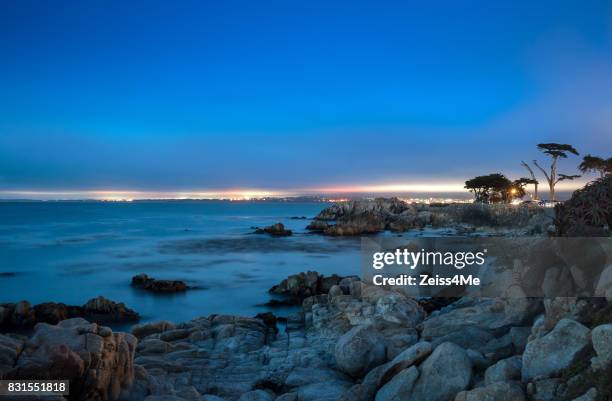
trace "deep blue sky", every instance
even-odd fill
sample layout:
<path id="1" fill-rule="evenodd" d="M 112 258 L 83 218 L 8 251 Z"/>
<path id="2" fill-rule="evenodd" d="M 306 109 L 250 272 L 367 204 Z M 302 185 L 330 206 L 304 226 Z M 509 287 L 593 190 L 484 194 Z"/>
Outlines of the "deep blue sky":
<path id="1" fill-rule="evenodd" d="M 342 1 L 161 1 L 0 1 L 0 190 L 129 189 L 154 190 L 249 188 L 316 188 L 343 185 L 424 182 L 460 182 L 476 174 L 500 171 L 514 178 L 523 175 L 519 162 L 537 157 L 536 142 L 557 141 L 573 143 L 581 152 L 612 156 L 612 1 L 448 1 L 428 2 Z M 571 173 L 579 160 L 575 157 L 563 166 Z"/>

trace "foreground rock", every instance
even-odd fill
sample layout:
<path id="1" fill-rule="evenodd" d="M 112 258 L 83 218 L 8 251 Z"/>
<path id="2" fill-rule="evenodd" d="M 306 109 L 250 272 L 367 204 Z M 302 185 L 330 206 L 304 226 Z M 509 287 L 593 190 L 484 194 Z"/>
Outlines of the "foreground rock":
<path id="1" fill-rule="evenodd" d="M 410 399 L 414 401 L 438 401 L 453 400 L 457 393 L 468 388 L 472 377 L 472 367 L 471 362 L 465 351 L 460 347 L 450 342 L 446 342 L 437 347 L 431 355 L 425 361 L 420 368 L 420 376 L 416 383 Z"/>
<path id="2" fill-rule="evenodd" d="M 601 325 L 593 329 L 591 336 L 593 347 L 597 356 L 592 362 L 593 366 L 597 369 L 603 368 L 612 364 L 612 324 L 604 324 L 606 325 Z"/>
<path id="3" fill-rule="evenodd" d="M 419 337 L 414 326 L 425 316 L 415 301 L 385 289 L 363 289 L 359 281 L 334 278 L 335 284 L 320 279 L 322 275 L 312 272 L 310 282 L 318 285 L 295 287 L 303 289 L 293 293 L 305 297 L 305 288 L 310 288 L 309 293 L 319 293 L 319 286 L 329 289 L 326 294 L 317 294 L 303 298 L 302 312 L 288 316 L 285 333 L 277 333 L 269 315 L 262 315 L 255 318 L 215 315 L 180 324 L 173 324 L 169 322 L 147 323 L 134 327 L 133 332 L 140 340 L 137 350 L 135 363 L 144 369 L 142 375 L 138 375 L 133 390 L 129 395 L 129 401 L 138 401 L 150 397 L 172 396 L 182 400 L 220 397 L 227 401 L 235 401 L 245 397 L 275 397 L 271 399 L 307 401 L 334 401 L 351 393 L 359 378 L 373 370 L 380 369 L 381 375 L 378 380 L 368 378 L 371 401 L 384 380 L 389 381 L 406 366 L 422 362 L 431 350 L 429 344 L 422 344 L 407 352 Z M 384 368 L 375 366 L 389 361 L 395 357 L 394 361 Z M 282 288 L 295 288 L 285 283 Z M 186 397 L 187 392 L 198 396 Z"/>
<path id="4" fill-rule="evenodd" d="M 303 298 L 300 310 L 286 317 L 284 332 L 277 329 L 275 316 L 267 312 L 253 318 L 222 315 L 213 315 L 178 324 L 166 321 L 144 323 L 134 327 L 128 343 L 139 341 L 134 351 L 133 384 L 103 380 L 99 388 L 114 396 L 118 386 L 121 401 L 247 401 L 251 400 L 298 401 L 522 401 L 526 399 L 542 401 L 608 399 L 612 394 L 608 314 L 608 304 L 602 304 L 591 319 L 585 319 L 572 307 L 564 317 L 557 308 L 543 308 L 540 301 L 464 298 L 427 314 L 419 304 L 396 289 L 367 285 L 356 278 L 325 277 L 315 272 L 306 272 L 279 283 L 279 294 Z M 78 321 L 76 334 L 67 327 L 52 333 L 53 338 L 75 353 L 46 359 L 59 362 L 71 377 L 81 371 L 86 378 L 89 358 L 74 338 L 84 337 L 86 350 L 97 349 L 100 339 L 116 335 L 108 329 Z M 39 348 L 48 354 L 53 347 L 34 345 L 40 341 L 12 335 L 0 337 L 0 375 L 10 371 L 21 378 L 30 375 L 26 368 Z M 123 378 L 131 363 L 114 364 L 124 352 L 115 352 L 113 361 L 104 359 Z M 110 350 L 121 350 L 120 344 L 103 344 Z M 550 328 L 544 327 L 546 321 L 557 322 Z M 105 399 L 97 393 L 91 399 Z M 57 364 L 46 370 L 55 372 Z"/>
<path id="5" fill-rule="evenodd" d="M 519 356 L 514 356 L 499 361 L 495 364 L 487 368 L 485 372 L 485 384 L 489 385 L 500 382 L 506 382 L 520 380 L 521 378 L 522 358 Z"/>
<path id="6" fill-rule="evenodd" d="M 384 341 L 377 331 L 368 326 L 356 326 L 340 338 L 336 344 L 334 353 L 337 365 L 344 372 L 354 377 L 358 377 L 362 376 L 373 368 L 385 362 L 386 356 Z"/>
<path id="7" fill-rule="evenodd" d="M 540 376 L 548 377 L 559 372 L 563 369 L 569 367 L 575 356 L 589 346 L 589 329 L 574 320 L 566 319 L 561 319 L 551 332 L 541 338 L 528 343 L 522 358 L 522 377 L 524 381 Z"/>
<path id="8" fill-rule="evenodd" d="M 185 282 L 177 280 L 158 280 L 151 277 L 143 273 L 135 276 L 132 279 L 131 285 L 138 288 L 153 292 L 169 293 L 176 292 L 184 292 L 189 288 Z"/>
<path id="9" fill-rule="evenodd" d="M 61 321 L 70 318 L 81 317 L 100 324 L 132 322 L 138 321 L 140 317 L 138 313 L 129 308 L 124 303 L 117 303 L 100 296 L 90 300 L 82 306 L 67 305 L 62 303 L 49 302 L 40 304 L 33 306 L 27 301 L 23 301 L 16 303 L 0 304 L 0 328 L 4 331 L 27 329 L 32 327 L 37 323 L 43 323 L 56 324 Z"/>
<path id="10" fill-rule="evenodd" d="M 254 232 L 256 234 L 268 234 L 275 237 L 290 236 L 292 235 L 292 231 L 285 228 L 282 223 L 278 223 L 262 228 L 256 228 Z"/>
<path id="11" fill-rule="evenodd" d="M 396 375 L 379 390 L 376 394 L 375 401 L 397 401 L 405 399 L 409 399 L 410 395 L 419 375 L 419 370 L 413 366 L 404 370 L 403 370 Z"/>
<path id="12" fill-rule="evenodd" d="M 513 382 L 515 383 L 495 383 L 482 388 L 478 388 L 473 390 L 460 392 L 455 399 L 455 401 L 524 401 L 526 398 L 519 383 Z"/>
<path id="13" fill-rule="evenodd" d="M 512 350 L 516 348 L 509 333 L 512 327 L 530 323 L 542 307 L 540 301 L 524 299 L 489 299 L 464 298 L 445 308 L 432 314 L 422 325 L 422 334 L 423 339 L 436 342 L 445 341 L 451 341 L 467 349 L 484 349 L 489 344 L 487 351 L 491 353 L 491 359 L 497 360 L 501 356 L 494 351 L 504 347 L 503 342 L 495 341 L 497 337 L 508 335 L 506 345 Z"/>
<path id="14" fill-rule="evenodd" d="M 113 333 L 109 328 L 92 323 L 80 318 L 76 318 L 63 321 L 56 325 L 38 324 L 31 339 L 25 342 L 0 335 L 1 355 L 7 355 L 7 348 L 14 360 L 0 364 L 0 376 L 6 379 L 70 380 L 70 400 L 90 400 L 111 401 L 118 400 L 122 393 L 130 389 L 134 380 L 134 367 L 133 362 L 137 339 L 129 333 Z"/>

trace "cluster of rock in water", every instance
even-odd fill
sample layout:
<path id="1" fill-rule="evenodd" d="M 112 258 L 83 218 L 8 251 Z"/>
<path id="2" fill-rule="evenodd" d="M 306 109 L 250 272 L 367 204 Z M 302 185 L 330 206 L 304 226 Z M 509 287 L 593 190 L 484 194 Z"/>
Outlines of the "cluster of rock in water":
<path id="1" fill-rule="evenodd" d="M 181 292 L 185 291 L 190 288 L 184 281 L 176 280 L 159 280 L 149 276 L 143 273 L 132 277 L 131 285 L 134 287 L 153 292 L 161 293 L 168 292 Z"/>
<path id="2" fill-rule="evenodd" d="M 428 226 L 454 228 L 468 231 L 483 227 L 492 229 L 501 228 L 507 230 L 515 230 L 517 234 L 541 234 L 553 229 L 552 225 L 553 217 L 540 207 L 528 206 L 516 207 L 505 205 L 459 204 L 428 205 L 424 204 L 410 204 L 395 198 L 379 198 L 369 201 L 354 201 L 335 204 L 325 209 L 316 216 L 307 227 L 308 230 L 332 236 L 348 236 L 378 233 L 387 230 L 395 232 L 403 232 Z"/>
<path id="3" fill-rule="evenodd" d="M 280 331 L 272 314 L 250 317 L 213 315 L 178 324 L 166 321 L 136 325 L 130 333 L 114 333 L 107 327 L 70 316 L 56 324 L 37 323 L 31 336 L 0 334 L 0 378 L 71 379 L 70 400 L 123 401 L 355 401 L 603 401 L 612 399 L 612 264 L 601 270 L 602 298 L 465 298 L 445 300 L 414 300 L 398 289 L 368 285 L 356 277 L 322 276 L 313 271 L 291 276 L 270 290 L 301 305 L 298 311 L 288 316 Z M 444 215 L 457 221 L 454 212 L 465 216 L 466 211 L 452 208 L 437 216 L 410 211 L 394 200 L 390 202 L 374 201 L 364 215 L 338 205 L 320 214 L 313 224 L 330 235 L 403 228 L 433 223 Z M 2 319 L 13 318 L 22 307 L 15 306 Z M 528 212 L 526 220 L 541 219 L 541 214 Z M 533 260 L 538 260 L 536 247 L 524 251 L 534 253 Z M 344 220 L 345 213 L 362 218 Z M 396 221 L 389 216 L 410 216 Z M 380 213 L 381 203 L 389 211 Z"/>
<path id="4" fill-rule="evenodd" d="M 275 223 L 273 225 L 261 228 L 257 227 L 253 227 L 255 228 L 254 234 L 268 234 L 274 237 L 279 237 L 290 236 L 292 235 L 292 231 L 288 229 L 281 223 Z"/>
<path id="5" fill-rule="evenodd" d="M 81 306 L 68 305 L 61 303 L 50 302 L 32 305 L 27 301 L 23 301 L 16 303 L 8 303 L 0 304 L 0 330 L 4 331 L 17 330 L 26 330 L 33 327 L 36 323 L 45 323 L 56 324 L 61 321 L 71 318 L 80 317 L 99 323 L 107 324 L 111 323 L 134 322 L 138 321 L 140 318 L 139 314 L 122 303 L 117 303 L 100 296 L 92 299 Z"/>

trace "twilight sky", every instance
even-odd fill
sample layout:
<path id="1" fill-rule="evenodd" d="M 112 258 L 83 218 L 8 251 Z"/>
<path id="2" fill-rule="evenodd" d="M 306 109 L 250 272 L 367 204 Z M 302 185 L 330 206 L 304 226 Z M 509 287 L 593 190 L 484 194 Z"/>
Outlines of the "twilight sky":
<path id="1" fill-rule="evenodd" d="M 425 183 L 454 187 L 474 175 L 500 171 L 513 178 L 525 175 L 520 160 L 544 159 L 534 147 L 539 142 L 568 142 L 584 153 L 612 157 L 612 2 L 555 0 L 498 2 L 484 1 L 213 1 L 18 1 L 3 1 L 0 14 L 0 194 L 96 190 L 129 191 L 219 191 L 244 189 L 274 191 L 315 191 L 377 186 L 415 188 Z M 574 174 L 579 157 L 564 161 L 561 171 Z"/>

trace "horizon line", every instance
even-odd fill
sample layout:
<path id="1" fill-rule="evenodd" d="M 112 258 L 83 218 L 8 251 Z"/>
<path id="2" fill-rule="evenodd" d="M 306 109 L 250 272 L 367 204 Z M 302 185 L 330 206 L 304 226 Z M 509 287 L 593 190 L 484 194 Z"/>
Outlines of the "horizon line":
<path id="1" fill-rule="evenodd" d="M 213 190 L 209 189 L 159 190 L 125 189 L 74 189 L 64 190 L 10 189 L 0 190 L 0 199 L 7 200 L 106 200 L 110 201 L 129 200 L 194 200 L 217 199 L 244 200 L 268 198 L 314 197 L 341 196 L 392 195 L 400 196 L 410 194 L 461 194 L 468 195 L 469 191 L 465 189 L 463 183 L 419 183 L 407 184 L 403 183 L 370 185 L 350 185 L 300 189 L 262 189 L 250 188 Z M 581 188 L 586 182 L 577 182 L 558 183 L 556 191 L 571 191 Z M 545 193 L 549 190 L 545 184 L 540 184 L 541 193 Z"/>

